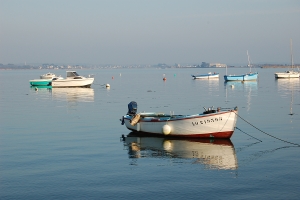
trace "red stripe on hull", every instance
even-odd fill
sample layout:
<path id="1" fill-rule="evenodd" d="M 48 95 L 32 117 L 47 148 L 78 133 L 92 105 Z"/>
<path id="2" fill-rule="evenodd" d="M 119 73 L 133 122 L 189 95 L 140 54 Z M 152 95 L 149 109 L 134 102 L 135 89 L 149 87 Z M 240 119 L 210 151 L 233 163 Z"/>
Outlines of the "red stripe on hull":
<path id="1" fill-rule="evenodd" d="M 190 138 L 214 138 L 227 139 L 231 138 L 232 135 L 234 131 L 220 132 L 211 133 L 205 134 L 201 134 L 183 135 L 173 135 L 171 134 L 167 135 L 154 133 L 150 133 L 146 132 L 138 131 L 132 129 L 128 129 L 136 133 L 142 134 L 145 135 L 156 136 L 173 137 Z"/>

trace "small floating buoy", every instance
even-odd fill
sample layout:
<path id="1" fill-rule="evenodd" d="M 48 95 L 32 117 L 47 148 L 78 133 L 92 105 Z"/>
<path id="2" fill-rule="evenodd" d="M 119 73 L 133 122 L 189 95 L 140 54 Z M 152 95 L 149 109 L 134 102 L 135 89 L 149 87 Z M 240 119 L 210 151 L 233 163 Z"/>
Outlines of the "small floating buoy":
<path id="1" fill-rule="evenodd" d="M 171 127 L 168 125 L 166 124 L 162 127 L 162 131 L 164 135 L 166 135 L 170 134 L 171 130 Z"/>

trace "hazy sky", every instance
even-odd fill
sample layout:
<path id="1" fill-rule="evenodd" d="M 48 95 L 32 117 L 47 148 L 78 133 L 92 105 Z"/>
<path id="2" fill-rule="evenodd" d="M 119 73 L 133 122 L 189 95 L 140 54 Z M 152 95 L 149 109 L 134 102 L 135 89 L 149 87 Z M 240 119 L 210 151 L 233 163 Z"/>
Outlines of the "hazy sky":
<path id="1" fill-rule="evenodd" d="M 300 63 L 300 0 L 0 0 L 0 63 L 4 64 L 11 63 L 15 64 L 22 63 L 32 64 L 37 63 L 92 64 L 153 64 L 162 63 L 171 64 L 178 63 L 183 64 L 187 63 L 196 64 L 203 62 L 217 62 L 229 64 L 247 64 L 247 49 L 253 63 L 290 63 L 290 39 L 293 39 L 293 54 L 295 63 Z"/>

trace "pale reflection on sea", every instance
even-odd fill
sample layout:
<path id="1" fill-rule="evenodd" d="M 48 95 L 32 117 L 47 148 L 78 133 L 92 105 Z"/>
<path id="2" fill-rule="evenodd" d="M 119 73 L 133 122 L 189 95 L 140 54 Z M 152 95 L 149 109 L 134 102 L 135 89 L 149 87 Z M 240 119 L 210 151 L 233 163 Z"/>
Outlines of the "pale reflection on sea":
<path id="1" fill-rule="evenodd" d="M 28 81 L 48 72 L 44 70 L 14 70 L 0 71 L 0 199 L 149 199 L 268 199 L 298 199 L 300 183 L 299 159 L 300 129 L 300 79 L 275 79 L 274 74 L 279 69 L 256 69 L 259 73 L 259 80 L 252 82 L 224 82 L 225 69 L 213 69 L 220 74 L 220 79 L 202 80 L 193 80 L 190 74 L 207 73 L 209 69 L 104 69 L 102 70 L 76 70 L 81 75 L 95 74 L 95 81 L 91 88 L 31 88 Z M 236 129 L 231 140 L 185 140 L 178 138 L 143 137 L 132 134 L 119 120 L 127 111 L 127 103 L 135 100 L 138 104 L 138 111 L 183 114 L 192 114 L 204 112 L 204 108 L 213 106 L 226 108 L 238 106 L 239 116 Z M 247 72 L 247 68 L 227 69 L 236 74 Z M 51 70 L 58 75 L 66 74 L 61 70 Z M 112 86 L 107 89 L 106 84 Z M 167 78 L 164 82 L 163 75 Z"/>
<path id="2" fill-rule="evenodd" d="M 170 162 L 174 162 L 175 164 L 180 160 L 185 159 L 187 163 L 197 164 L 201 164 L 205 166 L 205 168 L 212 169 L 216 169 L 235 170 L 238 168 L 238 164 L 234 147 L 230 140 L 196 139 L 185 139 L 161 137 L 142 137 L 133 132 L 123 139 L 125 148 L 127 148 L 129 156 L 131 159 L 133 165 L 136 163 L 134 158 L 163 158 L 170 159 Z"/>

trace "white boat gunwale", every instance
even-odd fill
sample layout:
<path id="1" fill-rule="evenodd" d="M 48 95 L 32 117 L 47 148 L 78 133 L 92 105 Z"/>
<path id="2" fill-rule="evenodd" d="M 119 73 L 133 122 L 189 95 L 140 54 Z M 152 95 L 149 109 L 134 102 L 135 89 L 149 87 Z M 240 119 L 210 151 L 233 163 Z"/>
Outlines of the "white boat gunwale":
<path id="1" fill-rule="evenodd" d="M 140 114 L 142 119 L 148 118 L 151 119 L 162 119 L 161 122 L 169 121 L 186 120 L 194 119 L 199 118 L 209 117 L 218 115 L 232 112 L 233 110 L 230 110 L 226 111 L 221 111 L 213 113 L 205 114 L 201 113 L 203 114 L 182 115 L 163 115 L 151 116 L 143 115 L 143 113 L 138 113 Z M 126 120 L 131 120 L 132 118 L 133 117 L 129 115 L 125 115 L 124 118 Z M 152 121 L 142 121 L 145 122 L 154 122 Z M 168 119 L 163 119 L 166 118 Z"/>

